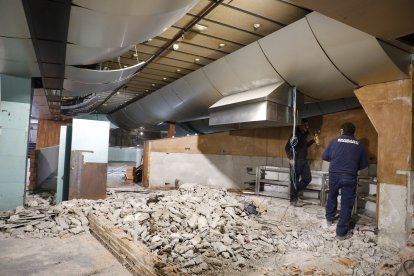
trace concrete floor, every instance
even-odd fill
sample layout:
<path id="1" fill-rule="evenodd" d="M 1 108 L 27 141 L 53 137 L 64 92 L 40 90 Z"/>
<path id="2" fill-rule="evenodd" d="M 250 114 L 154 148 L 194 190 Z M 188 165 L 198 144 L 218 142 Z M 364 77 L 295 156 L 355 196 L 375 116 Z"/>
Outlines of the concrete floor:
<path id="1" fill-rule="evenodd" d="M 109 164 L 108 162 L 107 177 L 107 187 L 109 188 L 113 188 L 122 187 L 130 185 L 134 185 L 134 184 L 131 180 L 127 180 L 124 178 L 127 167 L 131 166 L 135 166 L 135 162 L 110 162 Z"/>
<path id="2" fill-rule="evenodd" d="M 83 234 L 62 239 L 58 238 L 30 239 L 13 239 L 15 238 L 0 239 L 0 275 L 40 275 L 44 276 L 51 275 L 131 275 L 129 271 L 119 263 L 113 255 L 90 234 Z"/>

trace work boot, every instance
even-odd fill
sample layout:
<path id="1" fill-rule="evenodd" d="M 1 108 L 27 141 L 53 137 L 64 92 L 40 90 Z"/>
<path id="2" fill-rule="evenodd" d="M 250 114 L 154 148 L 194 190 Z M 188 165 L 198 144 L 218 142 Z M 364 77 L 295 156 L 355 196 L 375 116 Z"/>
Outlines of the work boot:
<path id="1" fill-rule="evenodd" d="M 331 220 L 326 220 L 326 223 L 328 227 L 332 226 L 333 225 L 333 221 Z"/>
<path id="2" fill-rule="evenodd" d="M 303 190 L 302 190 L 298 192 L 298 198 L 302 200 L 304 199 L 303 192 Z"/>
<path id="3" fill-rule="evenodd" d="M 349 231 L 346 235 L 342 236 L 336 235 L 336 239 L 342 241 L 348 239 L 352 237 L 352 233 L 350 232 Z"/>
<path id="4" fill-rule="evenodd" d="M 298 200 L 294 200 L 290 202 L 290 205 L 296 207 L 303 207 L 303 204 L 302 203 L 297 201 Z"/>

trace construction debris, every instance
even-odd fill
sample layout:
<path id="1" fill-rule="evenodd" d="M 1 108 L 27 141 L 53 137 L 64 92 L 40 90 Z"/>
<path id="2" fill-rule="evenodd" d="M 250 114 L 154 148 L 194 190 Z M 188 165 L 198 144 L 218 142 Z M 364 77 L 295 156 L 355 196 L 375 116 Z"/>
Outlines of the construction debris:
<path id="1" fill-rule="evenodd" d="M 182 184 L 178 190 L 164 191 L 153 193 L 124 192 L 120 193 L 112 191 L 105 200 L 71 200 L 56 206 L 50 206 L 48 201 L 35 196 L 28 200 L 28 207 L 19 207 L 12 213 L 1 213 L 0 218 L 0 237 L 65 237 L 90 231 L 88 215 L 105 218 L 115 227 L 123 232 L 130 241 L 142 243 L 165 263 L 172 263 L 180 268 L 182 273 L 195 274 L 213 274 L 220 270 L 233 271 L 229 274 L 253 270 L 255 264 L 267 258 L 282 260 L 285 255 L 300 252 L 307 254 L 316 260 L 338 261 L 346 274 L 361 275 L 372 275 L 380 262 L 394 254 L 396 249 L 384 248 L 377 244 L 377 236 L 372 231 L 356 231 L 349 240 L 336 241 L 334 228 L 321 227 L 323 219 L 316 212 L 324 210 L 317 206 L 300 208 L 290 207 L 287 202 L 281 201 L 284 205 L 276 206 L 271 202 L 255 201 L 250 197 L 230 195 L 225 189 L 214 189 L 192 184 Z M 327 272 L 316 264 L 302 263 L 298 259 L 279 270 L 288 273 L 310 275 L 314 272 L 320 276 Z M 246 210 L 246 201 L 251 203 L 264 213 L 259 217 Z"/>

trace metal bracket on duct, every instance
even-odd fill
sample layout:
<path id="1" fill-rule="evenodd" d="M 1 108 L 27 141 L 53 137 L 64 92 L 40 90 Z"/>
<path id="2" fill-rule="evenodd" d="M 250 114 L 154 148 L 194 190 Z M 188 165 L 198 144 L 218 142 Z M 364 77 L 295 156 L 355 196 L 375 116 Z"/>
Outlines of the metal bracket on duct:
<path id="1" fill-rule="evenodd" d="M 293 90 L 286 82 L 280 82 L 276 84 L 247 91 L 227 96 L 218 101 L 209 108 L 209 125 L 230 125 L 238 128 L 259 127 L 281 126 L 292 125 L 294 116 L 293 105 Z M 297 93 L 296 103 L 299 110 L 303 105 L 304 99 L 302 93 Z"/>

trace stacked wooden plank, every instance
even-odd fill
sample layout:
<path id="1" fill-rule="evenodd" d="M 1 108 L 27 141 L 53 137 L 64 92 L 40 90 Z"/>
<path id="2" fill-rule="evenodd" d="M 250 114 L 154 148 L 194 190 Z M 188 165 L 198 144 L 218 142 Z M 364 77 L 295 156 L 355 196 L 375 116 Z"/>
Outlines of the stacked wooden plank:
<path id="1" fill-rule="evenodd" d="M 38 151 L 34 149 L 30 151 L 30 170 L 29 183 L 28 190 L 30 191 L 34 191 L 36 187 L 37 168 L 37 163 Z"/>
<path id="2" fill-rule="evenodd" d="M 95 237 L 99 240 L 120 260 L 122 264 L 126 265 L 134 275 L 146 275 L 150 276 L 163 275 L 185 275 L 176 268 L 161 261 L 156 255 L 152 254 L 148 248 L 145 245 L 138 241 L 132 241 L 122 230 L 115 227 L 114 224 L 102 216 L 98 216 L 91 214 L 88 217 L 90 225 L 90 228 Z"/>

